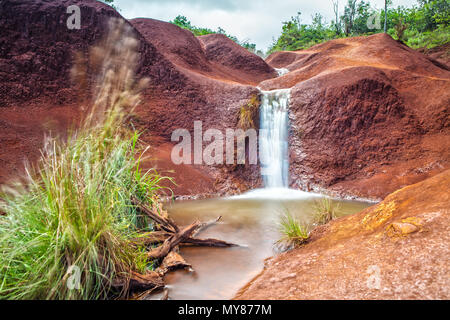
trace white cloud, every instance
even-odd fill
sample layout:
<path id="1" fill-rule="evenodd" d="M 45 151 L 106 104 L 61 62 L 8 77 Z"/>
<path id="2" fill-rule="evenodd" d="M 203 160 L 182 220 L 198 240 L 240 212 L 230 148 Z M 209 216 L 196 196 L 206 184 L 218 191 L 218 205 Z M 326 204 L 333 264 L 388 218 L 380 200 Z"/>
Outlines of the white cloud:
<path id="1" fill-rule="evenodd" d="M 311 14 L 320 13 L 330 22 L 333 18 L 332 0 L 211 0 L 115 0 L 115 4 L 121 9 L 121 14 L 128 19 L 140 17 L 152 18 L 167 21 L 173 20 L 178 15 L 184 15 L 195 25 L 201 27 L 207 27 L 215 30 L 220 27 L 241 40 L 247 39 L 251 42 L 256 43 L 258 48 L 266 50 L 272 42 L 272 38 L 277 38 L 281 32 L 282 22 L 288 20 L 298 12 L 302 12 L 303 21 L 308 24 L 311 20 Z M 410 6 L 417 1 L 407 0 L 393 0 L 393 6 L 403 5 Z M 384 0 L 370 0 L 371 6 L 381 9 L 384 5 Z M 342 10 L 347 0 L 340 0 L 340 10 Z"/>

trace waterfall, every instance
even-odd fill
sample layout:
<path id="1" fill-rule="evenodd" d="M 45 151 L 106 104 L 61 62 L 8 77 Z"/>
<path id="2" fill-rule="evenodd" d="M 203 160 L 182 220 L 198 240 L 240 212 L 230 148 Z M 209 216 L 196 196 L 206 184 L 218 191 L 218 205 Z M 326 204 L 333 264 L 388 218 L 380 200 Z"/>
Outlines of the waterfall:
<path id="1" fill-rule="evenodd" d="M 269 91 L 263 91 L 260 89 L 261 94 L 260 119 L 259 150 L 261 169 L 264 185 L 264 189 L 255 189 L 243 194 L 230 197 L 227 199 L 251 199 L 266 200 L 270 199 L 279 200 L 291 200 L 306 199 L 314 197 L 320 197 L 320 194 L 312 193 L 288 188 L 289 184 L 289 155 L 288 151 L 289 123 L 289 113 L 290 89 L 284 89 Z"/>
<path id="2" fill-rule="evenodd" d="M 290 89 L 280 89 L 282 90 L 265 91 L 261 91 L 262 99 L 260 110 L 260 128 L 261 130 L 259 140 L 261 170 L 261 174 L 263 178 L 265 188 L 287 188 L 289 184 L 288 178 L 289 172 L 288 141 L 288 128 L 289 124 L 288 111 L 290 95 Z"/>

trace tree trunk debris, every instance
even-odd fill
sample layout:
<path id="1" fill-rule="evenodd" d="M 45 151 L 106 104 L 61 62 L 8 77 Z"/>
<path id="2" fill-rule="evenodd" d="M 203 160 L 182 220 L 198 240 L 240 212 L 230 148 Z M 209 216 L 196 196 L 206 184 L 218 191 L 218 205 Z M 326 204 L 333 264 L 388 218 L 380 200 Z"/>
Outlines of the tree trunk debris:
<path id="1" fill-rule="evenodd" d="M 194 236 L 220 221 L 222 217 L 220 216 L 216 219 L 211 221 L 202 223 L 197 221 L 185 227 L 180 228 L 175 223 L 162 208 L 161 206 L 155 206 L 151 209 L 146 206 L 134 196 L 132 202 L 139 210 L 155 222 L 154 231 L 143 233 L 137 238 L 131 241 L 137 245 L 157 246 L 149 250 L 147 254 L 148 259 L 160 262 L 159 267 L 154 271 L 150 271 L 145 274 L 132 273 L 128 283 L 119 283 L 114 285 L 114 287 L 127 287 L 129 293 L 138 293 L 133 295 L 133 299 L 146 299 L 153 292 L 164 288 L 164 282 L 163 278 L 166 273 L 178 269 L 188 269 L 192 270 L 192 266 L 184 260 L 178 252 L 180 246 L 227 247 L 232 247 L 238 245 L 217 239 L 204 239 L 194 238 Z M 168 291 L 166 290 L 163 298 L 168 299 Z"/>

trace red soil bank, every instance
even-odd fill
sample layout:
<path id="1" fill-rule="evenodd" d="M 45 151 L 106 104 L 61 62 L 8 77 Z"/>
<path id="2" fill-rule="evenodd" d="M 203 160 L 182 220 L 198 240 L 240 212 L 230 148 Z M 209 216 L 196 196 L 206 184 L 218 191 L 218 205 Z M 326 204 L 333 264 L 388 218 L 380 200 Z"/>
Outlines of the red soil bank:
<path id="1" fill-rule="evenodd" d="M 86 92 L 79 92 L 69 78 L 75 52 L 85 53 L 106 34 L 109 17 L 123 18 L 112 8 L 93 0 L 79 1 L 45 1 L 41 0 L 27 1 L 15 1 L 5 0 L 0 3 L 1 20 L 0 25 L 0 106 L 4 111 L 0 113 L 0 182 L 16 177 L 23 168 L 23 159 L 27 157 L 32 162 L 38 158 L 44 133 L 51 129 L 54 134 L 63 134 L 72 123 L 77 122 L 86 111 L 82 107 Z M 274 76 L 276 72 L 259 57 L 251 54 L 228 39 L 224 39 L 223 47 L 232 48 L 234 54 L 247 62 L 253 59 L 260 69 L 244 77 L 241 71 L 207 60 L 203 45 L 190 33 L 168 23 L 147 19 L 140 19 L 139 30 L 133 29 L 139 44 L 140 59 L 138 67 L 138 76 L 150 78 L 150 86 L 144 94 L 143 103 L 132 118 L 145 133 L 143 139 L 149 142 L 153 148 L 150 152 L 152 156 L 161 155 L 162 159 L 156 160 L 160 169 L 181 181 L 191 180 L 196 182 L 179 184 L 173 189 L 179 195 L 205 193 L 238 192 L 252 187 L 259 181 L 258 166 L 236 167 L 174 166 L 167 152 L 172 131 L 178 128 L 193 130 L 193 121 L 202 120 L 204 130 L 211 128 L 222 129 L 236 126 L 239 109 L 258 91 L 250 85 Z M 74 4 L 81 8 L 81 30 L 70 30 L 66 27 L 67 7 Z M 164 47 L 159 39 L 167 40 L 169 36 L 173 47 Z M 189 59 L 187 53 L 197 51 L 198 55 Z M 54 123 L 52 129 L 45 125 L 49 122 Z M 202 72 L 203 67 L 210 70 Z"/>
<path id="2" fill-rule="evenodd" d="M 214 79 L 245 84 L 256 85 L 262 81 L 276 77 L 276 71 L 257 55 L 251 53 L 222 34 L 214 34 L 196 37 L 189 31 L 180 28 L 174 24 L 153 19 L 139 18 L 130 21 L 140 33 L 173 63 L 178 66 L 184 69 L 185 72 L 195 72 Z"/>
<path id="3" fill-rule="evenodd" d="M 357 214 L 338 219 L 313 231 L 310 242 L 304 246 L 268 260 L 264 271 L 238 293 L 235 299 L 423 299 L 450 299 L 449 261 L 450 223 L 450 194 L 446 186 L 450 185 L 450 169 L 442 173 L 417 184 L 406 187 L 388 196 L 384 201 Z"/>
<path id="4" fill-rule="evenodd" d="M 423 53 L 429 57 L 429 58 L 436 63 L 444 65 L 444 68 L 450 69 L 450 42 L 446 43 L 446 44 L 432 48 L 433 49 L 422 48 L 418 50 L 418 51 Z"/>

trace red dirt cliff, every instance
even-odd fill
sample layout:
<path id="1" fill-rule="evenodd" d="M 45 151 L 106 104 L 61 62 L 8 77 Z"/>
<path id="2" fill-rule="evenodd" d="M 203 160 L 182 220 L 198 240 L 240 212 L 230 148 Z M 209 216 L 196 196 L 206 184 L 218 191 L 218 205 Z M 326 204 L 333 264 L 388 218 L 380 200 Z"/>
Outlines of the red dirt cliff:
<path id="1" fill-rule="evenodd" d="M 310 188 L 327 188 L 346 194 L 379 199 L 401 187 L 423 180 L 450 167 L 450 72 L 446 67 L 411 49 L 384 34 L 378 34 L 373 36 L 334 40 L 303 51 L 274 53 L 266 61 L 274 67 L 288 68 L 291 72 L 280 78 L 264 81 L 260 85 L 263 89 L 292 88 L 290 111 L 291 121 L 291 179 L 293 187 Z"/>

